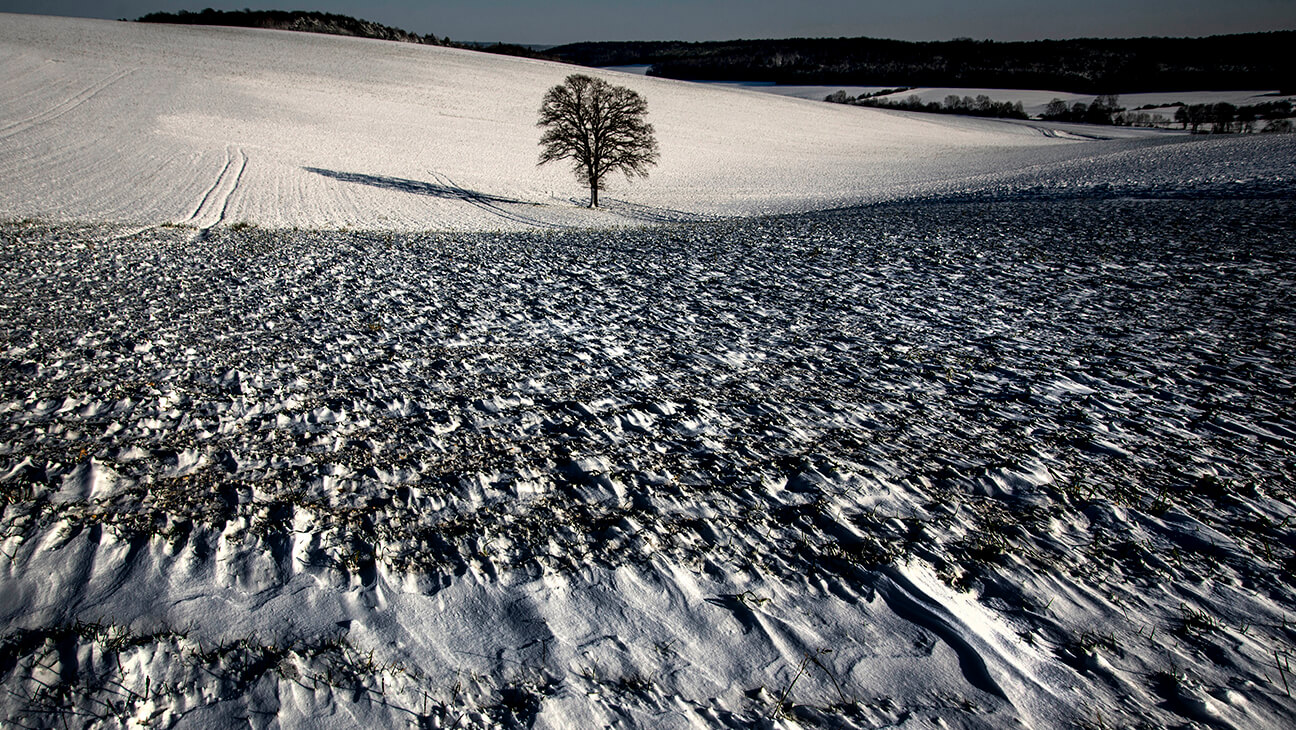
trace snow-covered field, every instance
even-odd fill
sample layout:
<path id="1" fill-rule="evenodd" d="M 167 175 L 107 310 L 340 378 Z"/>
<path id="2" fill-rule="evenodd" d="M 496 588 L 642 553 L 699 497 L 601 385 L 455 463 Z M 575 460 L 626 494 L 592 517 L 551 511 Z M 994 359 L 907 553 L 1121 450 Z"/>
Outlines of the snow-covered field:
<path id="1" fill-rule="evenodd" d="M 274 31 L 166 26 L 4 14 L 0 38 L 0 214 L 69 221 L 208 226 L 244 222 L 276 227 L 411 230 L 469 230 L 621 225 L 809 210 L 901 197 L 991 172 L 1019 170 L 1048 161 L 1101 155 L 1111 146 L 983 120 L 901 115 L 625 74 L 606 75 L 645 94 L 661 146 L 661 162 L 646 181 L 612 180 L 605 212 L 583 210 L 586 193 L 559 164 L 538 168 L 537 111 L 545 90 L 579 68 L 444 48 Z"/>
<path id="2" fill-rule="evenodd" d="M 1057 98 L 1070 105 L 1079 102 L 1087 104 L 1094 100 L 1094 95 L 1041 90 L 990 89 L 974 88 L 930 88 L 924 87 L 897 93 L 885 98 L 900 100 L 916 94 L 923 102 L 943 102 L 948 95 L 961 97 L 985 95 L 998 102 L 1021 102 L 1028 116 L 1037 116 L 1043 113 L 1050 101 Z M 1132 110 L 1151 105 L 1163 111 L 1169 108 L 1168 120 L 1173 121 L 1173 104 L 1180 102 L 1190 105 L 1228 103 L 1238 106 L 1259 104 L 1281 100 L 1292 100 L 1296 97 L 1279 95 L 1276 91 L 1243 91 L 1148 92 L 1119 95 L 1120 106 Z M 806 87 L 805 96 L 809 97 L 811 87 Z M 824 95 L 833 93 L 836 89 L 827 89 Z"/>
<path id="3" fill-rule="evenodd" d="M 182 227 L 118 239 L 119 229 L 13 224 L 3 228 L 4 440 L 3 715 L 31 726 L 137 719 L 164 725 L 481 725 L 561 727 L 872 726 L 1161 726 L 1190 721 L 1240 728 L 1285 727 L 1296 709 L 1282 682 L 1294 646 L 1292 418 L 1296 206 L 1288 193 L 1266 199 L 1070 199 L 916 203 L 829 214 L 597 234 L 347 234 L 218 229 L 198 245 Z"/>
<path id="4" fill-rule="evenodd" d="M 0 154 L 0 234 L 0 719 L 8 727 L 1188 727 L 1287 728 L 1296 717 L 1290 662 L 1296 651 L 1296 246 L 1296 139 L 1289 135 L 1094 139 L 1083 129 L 880 112 L 641 79 L 663 143 L 663 166 L 647 181 L 615 190 L 612 211 L 585 212 L 566 172 L 534 169 L 534 99 L 571 69 L 443 50 L 294 35 L 5 16 Z M 839 210 L 766 217 L 700 218 L 851 204 Z M 417 172 L 434 157 L 447 161 L 437 178 Z"/>

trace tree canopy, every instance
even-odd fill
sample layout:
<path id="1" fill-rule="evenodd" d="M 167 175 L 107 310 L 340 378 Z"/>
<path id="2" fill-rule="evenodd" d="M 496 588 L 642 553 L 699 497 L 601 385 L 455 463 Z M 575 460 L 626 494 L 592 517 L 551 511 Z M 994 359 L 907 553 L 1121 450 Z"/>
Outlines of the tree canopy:
<path id="1" fill-rule="evenodd" d="M 542 128 L 540 165 L 559 160 L 571 160 L 576 178 L 590 188 L 590 207 L 598 207 L 598 195 L 609 172 L 621 171 L 629 178 L 635 176 L 646 177 L 648 167 L 656 163 L 659 153 L 652 125 L 646 122 L 647 102 L 642 96 L 629 88 L 612 85 L 601 79 L 582 74 L 571 74 L 564 82 L 549 89 L 543 100 L 537 125 Z"/>

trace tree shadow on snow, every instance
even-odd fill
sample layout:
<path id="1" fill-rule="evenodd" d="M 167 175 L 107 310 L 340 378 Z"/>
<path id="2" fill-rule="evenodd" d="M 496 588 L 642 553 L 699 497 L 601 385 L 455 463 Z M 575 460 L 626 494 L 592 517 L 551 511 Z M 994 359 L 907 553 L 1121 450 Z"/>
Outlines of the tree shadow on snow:
<path id="1" fill-rule="evenodd" d="M 526 204 L 526 201 L 492 195 L 459 187 L 452 184 L 438 184 L 395 177 L 344 172 L 312 167 L 303 167 L 307 171 L 341 181 L 368 185 L 408 193 L 480 203 Z"/>

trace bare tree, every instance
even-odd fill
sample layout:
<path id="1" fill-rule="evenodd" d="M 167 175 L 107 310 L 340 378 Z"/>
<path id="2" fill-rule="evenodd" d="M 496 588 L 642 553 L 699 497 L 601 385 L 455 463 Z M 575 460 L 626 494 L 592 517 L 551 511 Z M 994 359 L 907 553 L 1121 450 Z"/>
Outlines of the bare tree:
<path id="1" fill-rule="evenodd" d="M 571 74 L 564 82 L 549 89 L 543 100 L 537 125 L 545 129 L 540 141 L 542 148 L 539 164 L 570 158 L 577 179 L 590 188 L 590 208 L 598 207 L 598 193 L 604 186 L 604 178 L 610 172 L 621 170 L 628 178 L 636 175 L 646 178 L 648 166 L 656 163 L 659 155 L 652 125 L 646 122 L 647 105 L 643 97 L 629 88 L 613 86 L 600 79 L 581 74 Z"/>

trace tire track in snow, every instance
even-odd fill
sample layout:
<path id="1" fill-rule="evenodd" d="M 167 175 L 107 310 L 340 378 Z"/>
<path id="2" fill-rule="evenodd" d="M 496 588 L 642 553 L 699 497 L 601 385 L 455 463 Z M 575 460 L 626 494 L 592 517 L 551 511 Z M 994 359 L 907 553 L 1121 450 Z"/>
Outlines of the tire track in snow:
<path id="1" fill-rule="evenodd" d="M 463 200 L 485 212 L 495 215 L 509 221 L 534 226 L 541 226 L 555 228 L 569 228 L 569 226 L 520 215 L 504 209 L 488 200 L 485 196 L 474 193 L 460 186 L 447 176 L 434 170 L 428 170 L 429 173 L 437 183 L 447 188 L 457 191 L 462 191 L 462 195 L 456 195 L 457 199 Z"/>
<path id="2" fill-rule="evenodd" d="M 714 219 L 707 216 L 672 208 L 651 206 L 607 197 L 604 208 L 633 219 L 653 223 L 667 223 L 700 222 Z"/>
<path id="3" fill-rule="evenodd" d="M 212 196 L 226 175 L 232 163 L 232 159 L 227 148 L 226 151 L 225 164 L 216 179 L 204 194 L 195 208 L 183 222 L 186 224 L 191 223 L 197 220 L 201 211 L 207 206 Z"/>
<path id="4" fill-rule="evenodd" d="M 199 237 L 205 237 L 208 231 L 225 220 L 231 198 L 239 183 L 247 164 L 247 155 L 239 147 L 226 147 L 226 162 L 212 185 L 204 194 L 192 213 L 180 223 L 187 225 L 193 225 L 200 228 Z"/>
<path id="5" fill-rule="evenodd" d="M 247 157 L 241 148 L 235 148 L 235 153 L 238 159 L 238 168 L 234 175 L 227 191 L 224 192 L 219 216 L 217 224 L 224 221 L 234 192 L 237 188 L 247 164 Z"/>
<path id="6" fill-rule="evenodd" d="M 1076 141 L 1086 140 L 1095 141 L 1107 141 L 1113 139 L 1111 137 L 1094 134 L 1089 134 L 1077 131 L 1052 128 L 1027 124 L 1029 125 L 1022 125 L 1041 133 L 1045 138 L 1062 139 Z"/>
<path id="7" fill-rule="evenodd" d="M 114 74 L 103 80 L 86 88 L 77 94 L 42 112 L 0 128 L 0 139 L 11 137 L 39 124 L 48 123 L 64 115 L 98 95 L 110 86 L 133 73 L 135 69 L 128 69 Z"/>

